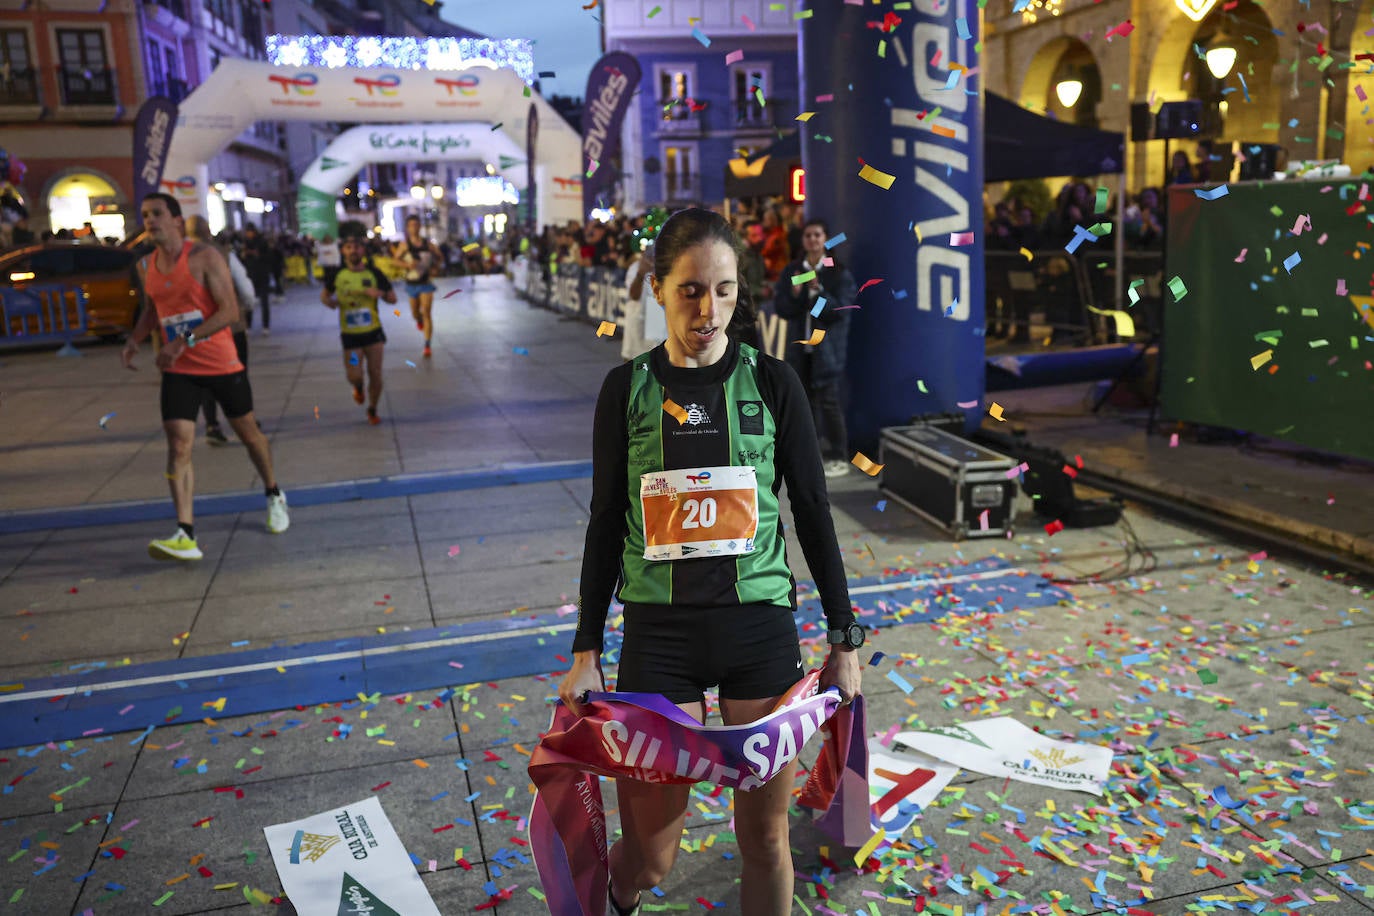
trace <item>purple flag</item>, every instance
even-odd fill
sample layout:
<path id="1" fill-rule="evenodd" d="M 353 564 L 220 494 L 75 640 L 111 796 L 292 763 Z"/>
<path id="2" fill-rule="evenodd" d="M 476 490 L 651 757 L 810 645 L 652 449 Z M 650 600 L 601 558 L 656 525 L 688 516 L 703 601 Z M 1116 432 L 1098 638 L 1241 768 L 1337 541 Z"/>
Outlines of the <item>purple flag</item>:
<path id="1" fill-rule="evenodd" d="M 146 100 L 140 109 L 136 119 L 133 133 L 134 205 L 138 207 L 147 195 L 160 189 L 160 184 L 172 135 L 178 116 L 178 105 L 170 99 L 160 96 L 155 96 Z"/>
<path id="2" fill-rule="evenodd" d="M 552 916 L 598 916 L 605 912 L 608 871 L 606 824 L 597 775 L 668 784 L 691 784 L 704 780 L 745 791 L 759 787 L 786 766 L 817 731 L 826 731 L 826 749 L 835 744 L 835 753 L 822 753 L 803 793 L 803 803 L 820 810 L 843 811 L 834 821 L 822 821 L 826 828 L 855 825 L 853 831 L 832 834 L 844 845 L 859 846 L 872 835 L 868 806 L 866 728 L 862 695 L 843 708 L 836 692 L 817 693 L 820 671 L 812 671 L 794 687 L 773 712 L 746 726 L 705 727 L 658 694 L 591 693 L 592 712 L 580 719 L 569 708 L 556 706 L 550 728 L 532 754 L 528 773 L 538 789 L 530 817 L 529 840 Z"/>
<path id="3" fill-rule="evenodd" d="M 585 95 L 582 126 L 583 211 L 585 217 L 594 208 L 607 206 L 611 189 L 618 172 L 610 162 L 620 155 L 620 129 L 632 96 L 640 83 L 641 69 L 636 59 L 627 53 L 617 51 L 606 54 L 596 64 L 590 73 Z"/>
<path id="4" fill-rule="evenodd" d="M 535 160 L 539 123 L 538 106 L 532 102 L 529 108 L 527 119 L 527 138 L 526 154 L 527 178 L 525 194 L 523 199 L 527 201 L 527 230 L 531 235 L 538 231 L 537 209 L 536 205 L 537 195 L 536 191 Z"/>

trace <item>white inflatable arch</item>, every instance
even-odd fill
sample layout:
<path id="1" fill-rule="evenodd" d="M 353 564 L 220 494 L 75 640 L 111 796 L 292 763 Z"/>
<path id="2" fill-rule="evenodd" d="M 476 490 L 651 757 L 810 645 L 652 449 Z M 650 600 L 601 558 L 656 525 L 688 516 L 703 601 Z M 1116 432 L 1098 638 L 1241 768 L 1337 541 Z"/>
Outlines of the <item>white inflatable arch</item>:
<path id="1" fill-rule="evenodd" d="M 318 239 L 328 235 L 338 237 L 336 202 L 338 195 L 364 165 L 374 162 L 398 162 L 480 160 L 497 166 L 497 174 L 523 190 L 528 182 L 524 151 L 506 134 L 485 124 L 463 123 L 422 123 L 401 125 L 371 125 L 355 127 L 337 136 L 302 176 L 296 189 L 299 232 Z M 502 162 L 513 164 L 500 168 Z"/>
<path id="2" fill-rule="evenodd" d="M 439 155 L 435 149 L 411 155 L 411 148 L 371 149 L 370 128 L 357 128 L 336 139 L 330 151 L 351 135 L 354 152 L 325 153 L 346 164 L 325 170 L 325 157 L 311 166 L 297 189 L 303 213 L 320 214 L 327 194 L 329 219 L 334 218 L 333 198 L 364 164 L 373 161 L 439 161 L 456 158 L 525 158 L 529 112 L 532 104 L 538 113 L 535 153 L 536 212 L 541 226 L 582 219 L 580 141 L 577 134 L 537 92 L 525 97 L 526 84 L 514 71 L 478 64 L 452 71 L 308 67 L 294 68 L 241 59 L 225 59 L 181 104 L 164 171 L 164 188 L 178 198 L 185 215 L 206 213 L 209 161 L 257 120 L 333 121 L 405 124 L 395 134 L 426 129 L 469 139 L 471 156 Z M 508 168 L 505 175 L 518 189 L 526 185 L 524 166 Z"/>

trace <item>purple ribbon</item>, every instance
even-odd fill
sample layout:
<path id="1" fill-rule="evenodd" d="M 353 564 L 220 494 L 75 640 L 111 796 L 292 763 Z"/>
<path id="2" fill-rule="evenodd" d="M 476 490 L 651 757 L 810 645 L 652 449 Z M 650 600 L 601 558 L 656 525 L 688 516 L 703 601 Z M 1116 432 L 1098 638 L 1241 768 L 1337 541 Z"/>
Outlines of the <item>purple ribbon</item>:
<path id="1" fill-rule="evenodd" d="M 550 913 L 554 916 L 601 916 L 605 911 L 609 871 L 604 810 L 597 775 L 668 784 L 692 784 L 703 781 L 746 791 L 760 787 L 785 767 L 816 732 L 824 731 L 827 739 L 802 791 L 801 804 L 823 812 L 817 823 L 843 845 L 859 847 L 872 836 L 867 785 L 866 720 L 862 695 L 844 707 L 835 691 L 818 692 L 819 670 L 808 673 L 780 702 L 775 710 L 755 722 L 737 726 L 705 726 L 657 694 L 593 693 L 587 698 L 592 712 L 580 718 L 561 704 L 555 708 L 549 730 L 532 753 L 528 772 L 537 789 L 528 827 L 531 845 Z"/>

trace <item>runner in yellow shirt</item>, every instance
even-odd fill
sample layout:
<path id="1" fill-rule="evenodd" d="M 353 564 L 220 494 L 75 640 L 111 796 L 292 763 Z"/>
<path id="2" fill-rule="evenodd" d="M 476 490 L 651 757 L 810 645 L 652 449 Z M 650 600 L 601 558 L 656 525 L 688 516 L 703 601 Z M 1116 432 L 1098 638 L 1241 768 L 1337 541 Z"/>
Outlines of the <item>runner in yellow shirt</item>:
<path id="1" fill-rule="evenodd" d="M 382 390 L 383 353 L 386 340 L 378 307 L 379 300 L 395 305 L 397 297 L 388 278 L 366 259 L 362 240 L 355 238 L 345 238 L 340 243 L 344 265 L 331 277 L 327 278 L 321 294 L 321 303 L 339 312 L 345 371 L 355 402 L 361 405 L 364 401 L 362 361 L 367 363 L 367 418 L 370 425 L 380 424 L 377 408 Z"/>

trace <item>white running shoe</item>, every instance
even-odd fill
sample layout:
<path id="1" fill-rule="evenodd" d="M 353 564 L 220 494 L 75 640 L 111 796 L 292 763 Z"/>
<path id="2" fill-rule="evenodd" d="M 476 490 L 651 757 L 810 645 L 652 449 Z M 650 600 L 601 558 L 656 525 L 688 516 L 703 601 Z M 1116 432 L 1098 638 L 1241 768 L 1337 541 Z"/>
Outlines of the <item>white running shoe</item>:
<path id="1" fill-rule="evenodd" d="M 824 470 L 824 476 L 827 478 L 837 478 L 847 476 L 849 469 L 849 462 L 839 459 L 825 461 L 823 466 Z"/>
<path id="2" fill-rule="evenodd" d="M 267 507 L 268 513 L 267 528 L 270 533 L 277 534 L 285 532 L 289 528 L 290 523 L 287 500 L 284 493 L 267 497 Z"/>
<path id="3" fill-rule="evenodd" d="M 149 543 L 148 548 L 149 555 L 155 559 L 189 561 L 202 559 L 203 555 L 195 540 L 186 534 L 184 530 L 179 527 L 173 535 L 165 539 L 155 539 Z"/>

